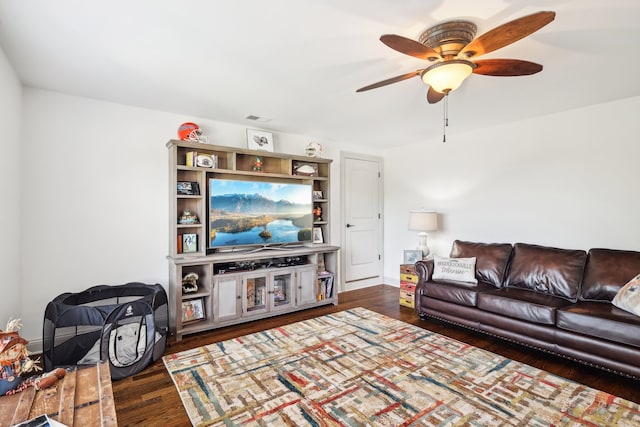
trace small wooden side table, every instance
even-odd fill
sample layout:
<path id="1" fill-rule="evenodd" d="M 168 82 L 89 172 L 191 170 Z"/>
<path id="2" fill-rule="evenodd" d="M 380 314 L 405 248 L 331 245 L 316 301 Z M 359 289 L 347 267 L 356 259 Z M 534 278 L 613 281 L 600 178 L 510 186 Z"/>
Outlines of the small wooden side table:
<path id="1" fill-rule="evenodd" d="M 400 297 L 399 301 L 400 305 L 412 308 L 415 308 L 415 291 L 418 281 L 418 277 L 415 271 L 414 264 L 400 264 Z"/>
<path id="2" fill-rule="evenodd" d="M 0 426 L 10 426 L 44 414 L 53 419 L 68 426 L 97 426 L 106 427 L 117 426 L 117 421 L 109 366 L 107 362 L 102 362 L 95 365 L 69 368 L 65 376 L 52 387 L 37 391 L 31 386 L 21 392 L 12 395 L 0 397 Z"/>

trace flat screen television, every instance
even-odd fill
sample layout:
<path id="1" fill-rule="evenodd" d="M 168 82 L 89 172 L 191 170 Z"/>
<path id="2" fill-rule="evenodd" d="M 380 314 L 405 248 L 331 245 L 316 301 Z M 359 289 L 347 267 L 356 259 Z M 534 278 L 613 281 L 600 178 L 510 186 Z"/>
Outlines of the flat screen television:
<path id="1" fill-rule="evenodd" d="M 299 244 L 312 241 L 313 216 L 312 195 L 312 184 L 304 182 L 272 182 L 261 180 L 252 180 L 209 178 L 208 183 L 209 204 L 208 209 L 208 250 L 239 249 L 252 246 L 258 248 L 283 247 L 289 244 Z"/>

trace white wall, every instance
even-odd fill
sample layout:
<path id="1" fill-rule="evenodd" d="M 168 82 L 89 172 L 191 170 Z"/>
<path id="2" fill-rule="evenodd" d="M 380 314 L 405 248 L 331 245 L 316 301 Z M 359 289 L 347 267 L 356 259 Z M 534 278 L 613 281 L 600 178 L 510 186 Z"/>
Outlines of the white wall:
<path id="1" fill-rule="evenodd" d="M 13 102 L 2 96 L 0 124 L 5 133 L 13 134 L 10 145 L 3 138 L 2 175 L 7 183 L 21 177 L 17 187 L 3 186 L 3 199 L 21 208 L 1 210 L 5 223 L 20 222 L 24 225 L 20 237 L 16 228 L 5 227 L 14 243 L 3 247 L 1 260 L 7 280 L 0 285 L 7 297 L 0 300 L 2 314 L 19 305 L 19 290 L 14 293 L 12 282 L 18 283 L 24 297 L 17 315 L 25 324 L 22 333 L 31 342 L 41 341 L 41 323 L 46 303 L 62 292 L 77 292 L 97 284 L 118 284 L 130 281 L 157 282 L 167 286 L 168 216 L 167 140 L 173 139 L 180 122 L 197 121 L 213 143 L 246 148 L 246 126 L 131 107 L 28 88 L 24 89 L 22 151 L 18 151 L 19 129 L 12 124 L 20 121 L 19 109 L 21 88 L 0 63 L 0 85 L 9 87 Z M 586 249 L 596 246 L 640 250 L 640 226 L 634 213 L 640 210 L 639 190 L 640 170 L 637 166 L 640 147 L 632 138 L 635 133 L 633 114 L 640 106 L 640 97 L 483 130 L 468 134 L 456 134 L 453 127 L 449 130 L 447 143 L 435 141 L 395 148 L 384 152 L 385 208 L 385 283 L 396 284 L 403 249 L 413 248 L 418 241 L 415 233 L 407 230 L 408 210 L 425 207 L 442 213 L 443 229 L 430 237 L 430 245 L 437 254 L 446 255 L 454 238 L 481 241 L 525 242 Z M 363 146 L 336 141 L 320 141 L 324 146 L 324 157 L 332 158 L 332 194 L 340 194 L 340 150 L 377 155 Z M 299 154 L 313 137 L 274 133 L 276 151 Z M 339 198 L 332 198 L 332 243 L 340 245 Z M 17 256 L 14 247 L 22 247 L 21 262 Z M 6 158 L 23 158 L 23 162 L 6 162 Z"/>
<path id="2" fill-rule="evenodd" d="M 21 318 L 20 310 L 22 291 L 20 280 L 20 233 L 21 221 L 20 198 L 21 193 L 20 182 L 20 173 L 22 166 L 20 137 L 22 109 L 22 86 L 3 50 L 0 48 L 0 183 L 0 200 L 2 200 L 2 209 L 0 209 L 0 224 L 2 224 L 2 237 L 0 247 L 0 270 L 2 274 L 0 281 L 0 329 L 4 329 L 9 318 Z"/>
<path id="3" fill-rule="evenodd" d="M 211 143 L 246 148 L 246 128 L 250 127 L 137 108 L 29 88 L 24 88 L 24 161 L 21 167 L 20 190 L 24 196 L 20 213 L 24 225 L 22 236 L 22 289 L 26 296 L 19 314 L 25 320 L 22 335 L 33 343 L 41 343 L 41 324 L 47 302 L 63 292 L 77 292 L 98 284 L 120 284 L 131 281 L 168 284 L 168 154 L 164 143 L 175 138 L 178 125 L 185 121 L 195 121 L 206 133 Z M 274 145 L 279 152 L 303 155 L 308 142 L 316 139 L 311 137 L 274 132 Z M 324 144 L 323 157 L 339 159 L 339 149 L 355 149 L 343 143 Z M 339 194 L 339 160 L 332 165 L 332 193 Z M 332 226 L 332 243 L 340 245 L 339 225 L 337 220 Z M 332 217 L 339 219 L 339 204 L 338 197 L 332 207 Z M 8 174 L 6 182 L 15 181 L 15 175 Z"/>
<path id="4" fill-rule="evenodd" d="M 637 135 L 637 113 L 640 109 L 640 97 L 623 100 L 464 134 L 455 134 L 455 127 L 449 127 L 447 142 L 433 141 L 391 149 L 385 152 L 385 283 L 398 284 L 398 264 L 402 262 L 402 249 L 414 249 L 417 242 L 417 233 L 407 230 L 408 210 L 424 207 L 441 213 L 441 230 L 430 234 L 429 246 L 439 256 L 447 256 L 454 239 L 484 242 L 521 242 L 584 250 L 594 247 L 640 250 L 640 166 L 640 146 Z"/>

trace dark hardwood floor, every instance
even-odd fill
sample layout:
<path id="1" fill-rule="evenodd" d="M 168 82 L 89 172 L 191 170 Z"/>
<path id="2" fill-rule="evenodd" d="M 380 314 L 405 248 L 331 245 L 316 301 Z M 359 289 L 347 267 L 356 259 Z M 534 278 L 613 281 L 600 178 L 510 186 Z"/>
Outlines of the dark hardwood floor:
<path id="1" fill-rule="evenodd" d="M 399 289 L 388 285 L 379 285 L 374 287 L 341 293 L 338 306 L 330 305 L 220 329 L 208 332 L 187 336 L 180 342 L 171 341 L 165 352 L 169 354 L 215 342 L 232 338 L 342 310 L 360 306 L 423 328 L 428 329 L 504 356 L 513 359 L 630 400 L 640 403 L 640 385 L 638 381 L 606 372 L 480 334 L 433 320 L 421 321 L 412 309 L 399 306 Z M 125 379 L 113 382 L 113 387 L 119 426 L 188 426 L 190 423 L 174 385 L 164 366 L 162 360 L 158 360 L 149 367 L 138 374 Z"/>

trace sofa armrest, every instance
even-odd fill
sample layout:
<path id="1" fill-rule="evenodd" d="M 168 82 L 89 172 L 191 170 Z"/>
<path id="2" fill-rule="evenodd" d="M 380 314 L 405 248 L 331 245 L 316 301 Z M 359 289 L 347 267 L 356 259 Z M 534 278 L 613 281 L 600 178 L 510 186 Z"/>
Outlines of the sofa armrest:
<path id="1" fill-rule="evenodd" d="M 425 282 L 430 281 L 432 276 L 434 267 L 433 260 L 422 260 L 415 263 L 414 267 L 417 275 L 418 275 L 418 283 L 416 287 L 416 294 L 419 293 Z"/>
<path id="2" fill-rule="evenodd" d="M 422 300 L 421 296 L 423 292 L 424 284 L 429 281 L 430 281 L 432 276 L 434 267 L 433 260 L 422 260 L 415 263 L 414 267 L 415 271 L 418 276 L 418 282 L 414 294 L 414 309 L 418 316 L 422 316 L 421 302 Z"/>

